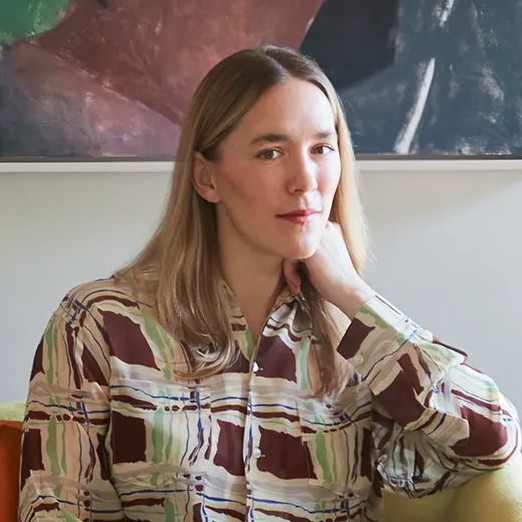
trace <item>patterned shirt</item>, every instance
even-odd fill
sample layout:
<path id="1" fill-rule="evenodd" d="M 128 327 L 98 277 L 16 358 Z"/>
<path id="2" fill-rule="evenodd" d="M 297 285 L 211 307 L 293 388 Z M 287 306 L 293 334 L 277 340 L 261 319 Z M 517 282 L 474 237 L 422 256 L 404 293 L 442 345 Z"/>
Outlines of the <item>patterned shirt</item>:
<path id="1" fill-rule="evenodd" d="M 408 496 L 421 496 L 461 483 L 482 472 L 500 467 L 520 450 L 520 431 L 515 410 L 491 379 L 465 363 L 465 353 L 443 344 L 379 296 L 372 297 L 355 316 L 337 348 L 338 363 L 356 372 L 334 403 L 312 395 L 317 376 L 316 342 L 300 299 L 284 291 L 276 301 L 257 345 L 253 342 L 244 317 L 230 291 L 230 319 L 239 357 L 233 368 L 197 382 L 180 380 L 173 371 L 185 363 L 182 349 L 155 320 L 151 308 L 137 299 L 129 289 L 110 278 L 82 285 L 69 292 L 51 318 L 35 356 L 24 423 L 19 520 L 168 521 L 382 521 L 382 489 L 387 488 Z"/>

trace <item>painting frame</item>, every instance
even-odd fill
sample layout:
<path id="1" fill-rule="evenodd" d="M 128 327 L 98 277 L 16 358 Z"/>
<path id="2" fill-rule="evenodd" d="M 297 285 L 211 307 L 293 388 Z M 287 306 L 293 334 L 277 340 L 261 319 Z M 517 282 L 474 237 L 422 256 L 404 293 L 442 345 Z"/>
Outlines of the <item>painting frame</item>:
<path id="1" fill-rule="evenodd" d="M 421 159 L 407 158 L 387 158 L 366 156 L 356 158 L 356 163 L 359 173 L 363 176 L 366 172 L 373 173 L 416 172 L 434 174 L 441 174 L 455 172 L 466 172 L 487 174 L 493 172 L 522 173 L 522 158 L 425 158 Z M 57 161 L 48 159 L 28 161 L 24 160 L 8 161 L 0 160 L 0 175 L 7 174 L 39 173 L 43 175 L 50 173 L 89 174 L 117 173 L 133 175 L 133 173 L 150 174 L 170 174 L 173 170 L 175 161 L 157 160 L 123 160 L 119 158 L 111 158 L 98 161 L 74 160 L 69 159 Z"/>

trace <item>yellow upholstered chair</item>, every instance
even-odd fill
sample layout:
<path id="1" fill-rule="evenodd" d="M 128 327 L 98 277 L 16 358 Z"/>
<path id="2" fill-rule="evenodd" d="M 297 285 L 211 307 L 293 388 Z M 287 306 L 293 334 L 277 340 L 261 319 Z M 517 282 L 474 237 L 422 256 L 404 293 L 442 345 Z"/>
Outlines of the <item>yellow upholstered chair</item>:
<path id="1" fill-rule="evenodd" d="M 411 499 L 392 494 L 385 493 L 385 522 L 522 522 L 522 455 L 518 455 L 509 465 L 502 469 L 479 476 L 463 486 L 418 499 Z"/>
<path id="2" fill-rule="evenodd" d="M 474 479 L 466 485 L 419 499 L 411 499 L 397 495 L 385 493 L 385 522 L 522 522 L 522 454 L 504 469 L 486 474 Z M 0 406 L 0 522 L 16 522 L 16 516 L 19 454 L 20 450 L 21 427 L 24 407 L 23 401 Z"/>

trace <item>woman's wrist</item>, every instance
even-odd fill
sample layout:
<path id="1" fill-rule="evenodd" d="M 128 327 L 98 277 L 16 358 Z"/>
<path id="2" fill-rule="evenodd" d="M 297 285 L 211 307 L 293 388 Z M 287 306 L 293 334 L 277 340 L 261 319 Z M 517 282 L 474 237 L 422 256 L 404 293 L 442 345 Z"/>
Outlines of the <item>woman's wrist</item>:
<path id="1" fill-rule="evenodd" d="M 342 293 L 340 293 L 336 303 L 334 303 L 343 313 L 351 319 L 353 319 L 358 312 L 367 301 L 377 294 L 370 286 L 363 282 L 355 286 L 350 286 L 343 289 Z"/>

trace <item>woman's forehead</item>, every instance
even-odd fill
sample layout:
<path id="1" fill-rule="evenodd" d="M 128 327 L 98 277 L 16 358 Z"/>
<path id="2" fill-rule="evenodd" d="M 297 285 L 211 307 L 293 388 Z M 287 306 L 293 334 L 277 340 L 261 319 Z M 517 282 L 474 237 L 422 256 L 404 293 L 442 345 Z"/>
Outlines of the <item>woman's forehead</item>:
<path id="1" fill-rule="evenodd" d="M 291 139 L 293 135 L 305 134 L 311 137 L 324 138 L 336 134 L 336 124 L 334 112 L 329 100 L 320 88 L 308 81 L 289 77 L 287 81 L 269 88 L 240 119 L 235 129 L 235 133 L 250 141 L 260 142 L 281 141 Z"/>

